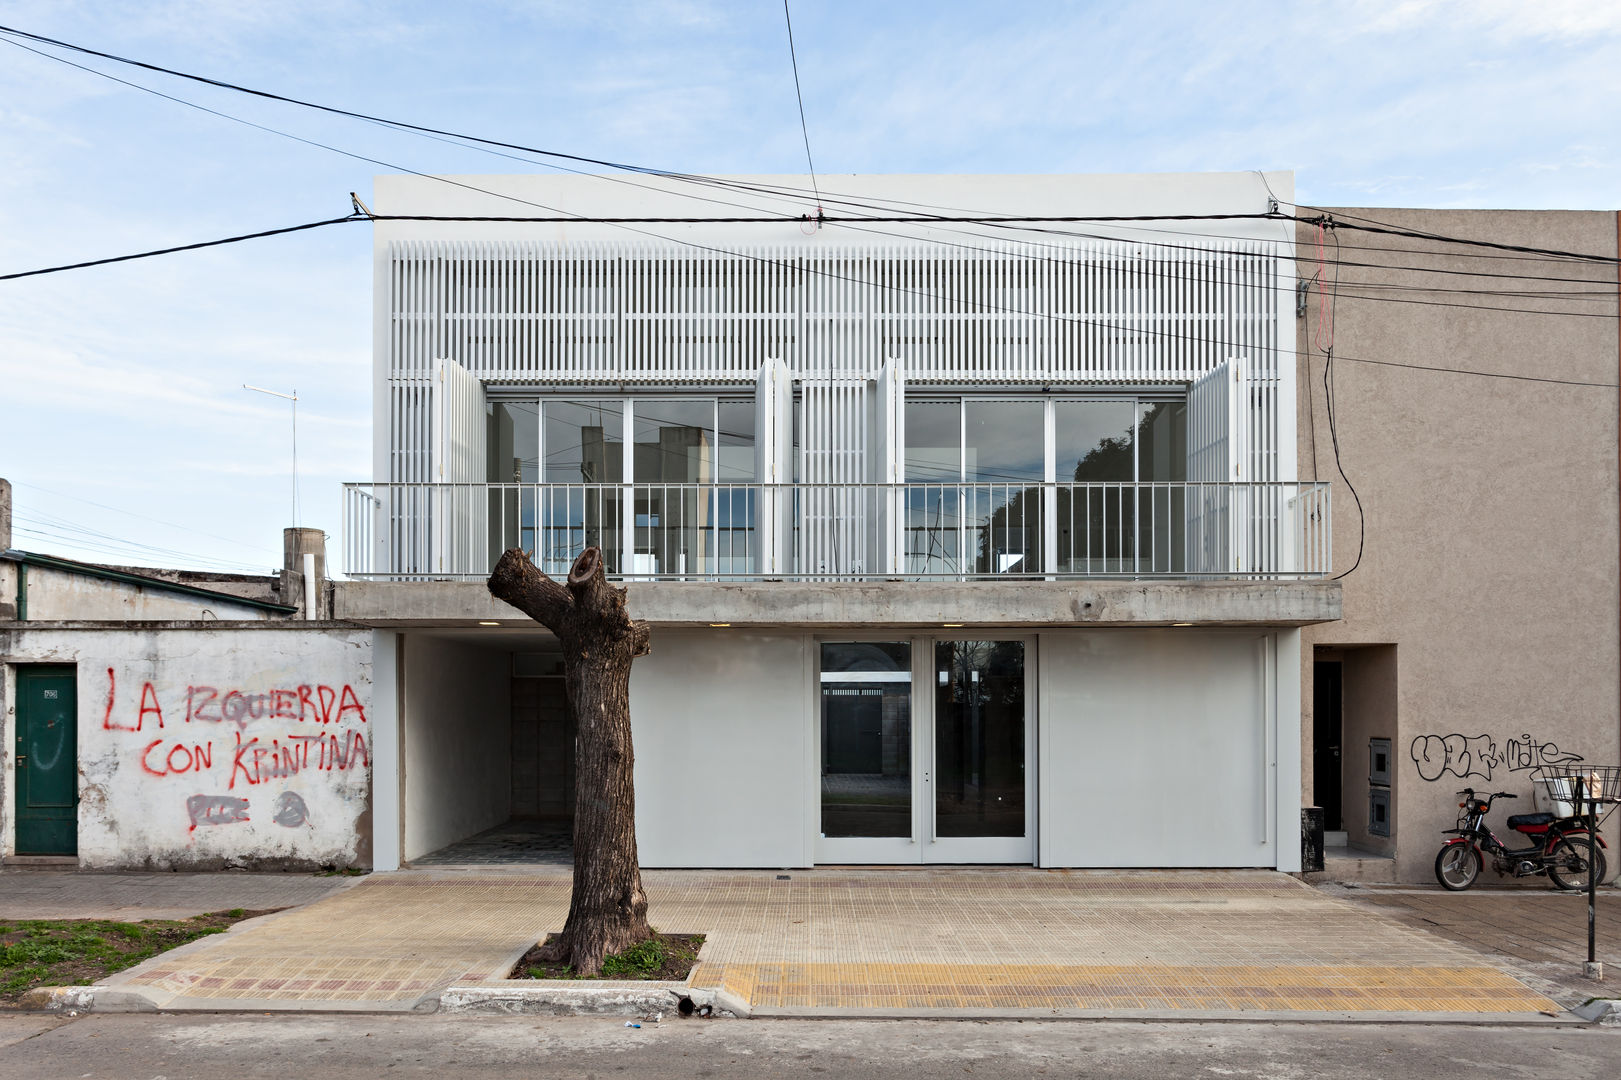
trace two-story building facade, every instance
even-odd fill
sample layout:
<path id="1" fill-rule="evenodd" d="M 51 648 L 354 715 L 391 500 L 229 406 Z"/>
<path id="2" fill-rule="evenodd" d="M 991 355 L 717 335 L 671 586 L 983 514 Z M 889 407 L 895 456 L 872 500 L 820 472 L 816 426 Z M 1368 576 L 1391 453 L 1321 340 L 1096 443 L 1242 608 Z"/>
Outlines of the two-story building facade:
<path id="1" fill-rule="evenodd" d="M 487 594 L 483 581 L 500 550 L 518 545 L 555 575 L 586 545 L 599 545 L 654 635 L 632 678 L 640 853 L 646 866 L 987 863 L 1051 866 L 1299 866 L 1301 627 L 1339 618 L 1327 484 L 1297 480 L 1294 224 L 1270 216 L 1292 177 L 1252 174 L 1092 177 L 822 177 L 820 212 L 806 177 L 742 178 L 717 188 L 657 177 L 381 177 L 375 191 L 375 480 L 346 488 L 345 569 L 334 616 L 374 627 L 374 862 L 385 870 L 515 819 L 550 822 L 564 835 L 572 805 L 572 737 L 551 636 Z M 1013 220 L 1042 230 L 1005 243 L 995 231 Z"/>

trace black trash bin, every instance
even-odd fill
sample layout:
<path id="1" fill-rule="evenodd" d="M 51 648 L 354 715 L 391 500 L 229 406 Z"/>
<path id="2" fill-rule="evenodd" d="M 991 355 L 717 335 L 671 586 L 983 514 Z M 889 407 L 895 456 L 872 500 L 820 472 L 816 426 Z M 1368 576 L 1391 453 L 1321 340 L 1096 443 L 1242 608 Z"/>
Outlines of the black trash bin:
<path id="1" fill-rule="evenodd" d="M 1324 870 L 1324 810 L 1320 807 L 1304 807 L 1301 812 L 1301 854 L 1302 870 L 1306 872 L 1319 872 Z"/>

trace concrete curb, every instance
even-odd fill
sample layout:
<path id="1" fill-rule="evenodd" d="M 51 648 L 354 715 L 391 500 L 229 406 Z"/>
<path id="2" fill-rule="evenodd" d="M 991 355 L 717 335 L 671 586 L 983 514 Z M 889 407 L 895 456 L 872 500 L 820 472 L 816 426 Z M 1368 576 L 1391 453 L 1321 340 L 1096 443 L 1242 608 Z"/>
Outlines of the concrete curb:
<path id="1" fill-rule="evenodd" d="M 74 986 L 70 987 L 38 987 L 24 993 L 18 1001 L 19 1010 L 40 1011 L 71 1016 L 90 1012 L 113 1013 L 154 1013 L 160 1010 L 157 1003 L 138 991 L 130 991 L 101 986 Z"/>
<path id="2" fill-rule="evenodd" d="M 697 1009 L 712 1008 L 714 1015 L 747 1018 L 753 1013 L 746 1003 L 724 991 L 694 988 L 684 982 L 618 981 L 582 986 L 579 982 L 556 980 L 504 980 L 475 985 L 450 986 L 438 996 L 439 1011 L 449 1013 L 515 1015 L 612 1015 L 617 1016 L 678 1015 L 683 998 Z"/>
<path id="3" fill-rule="evenodd" d="M 1621 999 L 1594 999 L 1584 1004 L 1571 1009 L 1572 1013 L 1598 1026 L 1621 1028 Z"/>

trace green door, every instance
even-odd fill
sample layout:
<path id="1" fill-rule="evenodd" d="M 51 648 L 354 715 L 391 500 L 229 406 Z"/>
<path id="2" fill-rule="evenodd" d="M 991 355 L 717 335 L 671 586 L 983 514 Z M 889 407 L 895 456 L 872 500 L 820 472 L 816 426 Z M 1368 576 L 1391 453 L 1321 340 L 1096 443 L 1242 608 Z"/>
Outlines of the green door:
<path id="1" fill-rule="evenodd" d="M 16 854 L 71 856 L 77 854 L 77 777 L 75 669 L 70 666 L 17 667 L 16 803 Z"/>

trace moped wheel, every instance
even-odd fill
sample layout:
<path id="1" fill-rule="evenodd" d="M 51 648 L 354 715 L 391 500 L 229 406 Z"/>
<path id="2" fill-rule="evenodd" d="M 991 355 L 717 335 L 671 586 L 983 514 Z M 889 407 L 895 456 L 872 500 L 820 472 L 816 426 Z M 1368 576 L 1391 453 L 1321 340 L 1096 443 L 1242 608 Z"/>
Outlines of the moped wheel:
<path id="1" fill-rule="evenodd" d="M 1558 839 L 1549 856 L 1548 875 L 1558 888 L 1573 891 L 1579 891 L 1587 889 L 1590 858 L 1593 862 L 1599 883 L 1606 881 L 1607 867 L 1603 851 L 1593 844 L 1589 836 L 1566 836 Z"/>
<path id="2" fill-rule="evenodd" d="M 1452 891 L 1461 891 L 1470 888 L 1478 878 L 1482 868 L 1481 857 L 1472 845 L 1465 843 L 1453 843 L 1442 847 L 1436 858 L 1434 867 L 1436 879 L 1443 888 Z"/>

